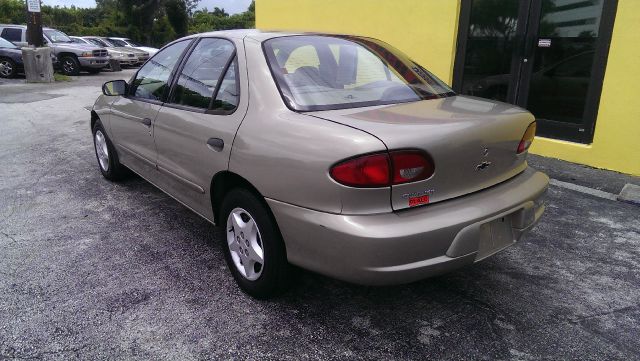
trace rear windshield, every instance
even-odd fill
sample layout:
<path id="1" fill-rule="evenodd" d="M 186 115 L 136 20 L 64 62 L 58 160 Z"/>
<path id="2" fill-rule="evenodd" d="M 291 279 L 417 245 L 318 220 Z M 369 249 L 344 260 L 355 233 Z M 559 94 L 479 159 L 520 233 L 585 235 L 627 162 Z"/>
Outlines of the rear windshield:
<path id="1" fill-rule="evenodd" d="M 276 38 L 268 40 L 264 43 L 264 49 L 270 68 L 288 106 L 294 110 L 307 111 L 337 109 L 408 102 L 437 98 L 455 95 L 449 87 L 422 67 L 397 50 L 382 42 L 374 39 L 349 36 L 302 35 Z"/>

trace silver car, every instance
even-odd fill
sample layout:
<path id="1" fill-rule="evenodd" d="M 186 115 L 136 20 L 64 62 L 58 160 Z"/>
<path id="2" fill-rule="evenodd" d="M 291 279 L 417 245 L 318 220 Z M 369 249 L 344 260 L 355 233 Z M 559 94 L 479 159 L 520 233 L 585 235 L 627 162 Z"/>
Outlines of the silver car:
<path id="1" fill-rule="evenodd" d="M 122 53 L 126 53 L 128 58 L 134 61 L 126 65 L 140 65 L 149 59 L 149 53 L 145 51 L 134 48 L 129 47 L 125 47 L 116 45 L 109 40 L 105 37 L 91 36 L 83 36 L 82 38 L 93 43 L 104 47 L 109 50 L 115 50 Z"/>
<path id="2" fill-rule="evenodd" d="M 548 187 L 548 176 L 527 166 L 527 152 L 535 133 L 535 118 L 525 110 L 508 104 L 458 95 L 436 77 L 396 49 L 376 39 L 354 36 L 263 32 L 253 30 L 202 33 L 177 40 L 160 49 L 128 82 L 121 80 L 106 82 L 92 110 L 91 125 L 100 172 L 109 180 L 121 179 L 129 168 L 212 223 L 224 226 L 226 262 L 238 285 L 251 296 L 265 298 L 285 288 L 294 265 L 346 281 L 374 286 L 411 282 L 477 262 L 515 243 L 541 216 L 544 210 L 542 198 Z"/>

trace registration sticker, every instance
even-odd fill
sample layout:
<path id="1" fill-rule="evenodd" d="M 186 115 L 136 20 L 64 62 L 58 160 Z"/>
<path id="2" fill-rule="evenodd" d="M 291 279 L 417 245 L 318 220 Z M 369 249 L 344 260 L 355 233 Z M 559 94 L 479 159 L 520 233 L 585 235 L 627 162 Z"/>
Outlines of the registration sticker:
<path id="1" fill-rule="evenodd" d="M 411 207 L 429 203 L 429 195 L 423 195 L 425 196 L 413 197 L 409 198 L 409 207 Z"/>

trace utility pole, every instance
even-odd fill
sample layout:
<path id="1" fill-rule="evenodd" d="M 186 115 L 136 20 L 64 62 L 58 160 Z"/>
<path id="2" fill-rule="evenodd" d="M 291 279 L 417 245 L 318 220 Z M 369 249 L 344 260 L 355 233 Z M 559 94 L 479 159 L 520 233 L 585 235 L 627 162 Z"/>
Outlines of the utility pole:
<path id="1" fill-rule="evenodd" d="M 25 74 L 27 82 L 44 82 L 48 83 L 54 81 L 52 61 L 52 48 L 43 46 L 44 39 L 43 36 L 40 0 L 26 0 L 27 10 L 27 41 L 29 46 L 22 48 L 23 61 Z"/>
<path id="2" fill-rule="evenodd" d="M 29 45 L 37 48 L 43 46 L 43 40 L 42 21 L 40 4 L 40 0 L 26 0 L 27 6 L 27 41 Z"/>

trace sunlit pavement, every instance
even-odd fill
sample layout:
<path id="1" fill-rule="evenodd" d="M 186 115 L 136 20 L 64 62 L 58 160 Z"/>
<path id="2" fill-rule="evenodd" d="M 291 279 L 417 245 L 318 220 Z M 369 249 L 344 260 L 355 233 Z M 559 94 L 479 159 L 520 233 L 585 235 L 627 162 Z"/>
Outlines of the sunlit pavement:
<path id="1" fill-rule="evenodd" d="M 0 85 L 0 358 L 91 359 L 196 359 L 219 358 L 260 359 L 563 359 L 639 359 L 640 349 L 640 207 L 597 197 L 552 185 L 547 196 L 547 211 L 538 227 L 515 246 L 490 259 L 450 274 L 409 285 L 381 288 L 354 286 L 300 270 L 296 287 L 275 301 L 261 302 L 250 299 L 237 288 L 225 266 L 218 230 L 138 177 L 115 185 L 104 180 L 98 171 L 89 128 L 89 109 L 107 79 L 130 79 L 133 69 L 122 72 L 78 77 L 69 82 L 35 86 L 16 79 Z M 530 161 L 564 181 L 602 189 L 613 194 L 619 186 L 638 179 L 533 156 Z"/>

